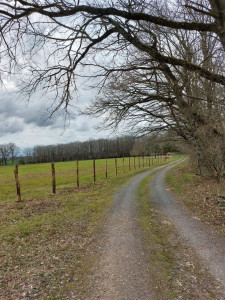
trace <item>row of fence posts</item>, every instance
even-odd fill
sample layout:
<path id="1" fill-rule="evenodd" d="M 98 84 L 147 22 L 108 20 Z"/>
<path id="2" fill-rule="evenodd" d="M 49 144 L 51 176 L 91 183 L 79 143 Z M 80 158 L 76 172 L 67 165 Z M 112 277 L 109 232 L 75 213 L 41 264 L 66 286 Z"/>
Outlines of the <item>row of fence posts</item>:
<path id="1" fill-rule="evenodd" d="M 18 202 L 22 201 L 21 199 L 21 195 L 19 179 L 18 174 L 18 165 L 16 165 L 15 168 L 14 172 L 16 183 L 17 196 L 17 200 Z M 56 194 L 56 179 L 55 164 L 53 163 L 51 164 L 52 176 L 52 190 L 53 194 Z M 76 164 L 76 178 L 77 188 L 81 187 L 80 186 L 79 175 L 79 162 L 77 159 Z M 144 167 L 151 166 L 151 158 L 146 158 L 146 162 L 144 164 L 144 157 L 142 157 L 142 166 Z M 95 158 L 93 161 L 93 182 L 96 183 L 96 167 Z M 107 180 L 108 176 L 108 167 L 107 158 L 105 161 L 105 177 Z M 117 169 L 118 171 L 117 161 L 116 157 L 115 159 L 115 176 L 119 175 L 118 174 Z M 129 172 L 131 169 L 131 159 L 129 156 L 128 161 L 128 166 Z M 136 157 L 134 157 L 133 160 L 133 165 L 135 171 L 136 169 Z M 140 170 L 141 166 L 141 160 L 139 156 L 138 158 L 138 167 Z M 125 173 L 125 159 L 124 157 L 122 161 L 123 163 L 123 173 Z M 164 157 L 159 156 L 158 157 L 158 165 L 163 158 Z M 154 163 L 154 159 L 152 156 L 152 166 Z"/>

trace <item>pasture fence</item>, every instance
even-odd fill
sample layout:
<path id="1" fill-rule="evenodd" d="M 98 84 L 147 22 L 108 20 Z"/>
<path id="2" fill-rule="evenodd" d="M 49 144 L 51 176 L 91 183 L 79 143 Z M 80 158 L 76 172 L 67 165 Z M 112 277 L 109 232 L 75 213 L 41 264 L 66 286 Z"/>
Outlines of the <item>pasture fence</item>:
<path id="1" fill-rule="evenodd" d="M 155 162 L 159 164 L 165 159 L 168 157 L 164 156 L 163 157 L 158 155 L 159 156 L 154 158 L 152 157 L 142 157 L 142 167 L 145 168 L 153 166 Z M 20 184 L 19 180 L 18 169 L 19 169 L 18 165 L 16 165 L 14 171 L 15 178 L 16 184 L 17 200 L 18 202 L 22 201 L 21 196 Z M 55 163 L 51 163 L 52 183 L 52 193 L 56 195 L 56 172 Z M 127 167 L 130 172 L 131 170 L 131 157 L 128 157 L 128 166 L 125 162 L 125 158 L 123 156 L 122 160 L 122 164 L 120 166 L 120 173 L 124 174 L 126 173 L 126 169 Z M 75 167 L 76 173 L 75 171 L 76 177 L 76 186 L 79 190 L 80 184 L 80 167 L 79 162 L 80 161 L 76 160 L 76 169 Z M 109 173 L 108 159 L 105 159 L 105 168 L 103 163 L 103 175 L 107 180 Z M 93 183 L 96 183 L 97 178 L 96 169 L 96 161 L 97 160 L 93 159 Z M 118 159 L 116 158 L 115 157 L 114 162 L 115 176 L 118 176 Z M 136 165 L 136 157 L 133 157 L 133 170 L 135 171 L 137 166 Z M 139 156 L 137 157 L 138 161 L 138 167 L 140 170 L 141 166 L 141 157 Z M 104 167 L 105 169 L 105 176 L 104 173 Z"/>
<path id="2" fill-rule="evenodd" d="M 77 183 L 77 188 L 79 188 L 79 162 L 77 159 L 76 164 L 76 169 Z"/>
<path id="3" fill-rule="evenodd" d="M 16 165 L 15 168 L 14 172 L 16 183 L 17 197 L 17 201 L 20 202 L 21 200 L 21 196 L 20 185 L 18 175 L 18 165 Z"/>
<path id="4" fill-rule="evenodd" d="M 52 170 L 52 188 L 53 194 L 56 194 L 56 180 L 55 171 L 55 167 L 54 163 L 51 164 Z"/>
<path id="5" fill-rule="evenodd" d="M 94 184 L 96 181 L 96 167 L 95 158 L 93 161 L 93 172 Z"/>

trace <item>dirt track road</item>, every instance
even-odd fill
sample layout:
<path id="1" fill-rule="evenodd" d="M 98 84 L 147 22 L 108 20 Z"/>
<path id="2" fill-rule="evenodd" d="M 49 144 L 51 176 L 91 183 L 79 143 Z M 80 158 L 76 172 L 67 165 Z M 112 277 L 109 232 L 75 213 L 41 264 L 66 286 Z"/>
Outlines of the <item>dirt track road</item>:
<path id="1" fill-rule="evenodd" d="M 169 191 L 168 187 L 165 183 L 165 174 L 174 166 L 169 166 L 156 174 L 151 183 L 150 189 L 151 193 L 151 198 L 154 204 L 158 206 L 161 210 L 171 221 L 175 226 L 178 233 L 183 237 L 185 242 L 190 246 L 191 246 L 196 253 L 209 270 L 213 277 L 221 283 L 225 287 L 225 239 L 221 238 L 209 227 L 198 220 L 193 216 L 190 213 L 187 209 L 179 204 L 174 194 Z"/>
<path id="2" fill-rule="evenodd" d="M 115 300 L 150 300 L 155 299 L 153 291 L 151 289 L 150 279 L 151 277 L 142 246 L 142 232 L 137 220 L 136 201 L 136 197 L 138 186 L 142 179 L 153 172 L 163 167 L 159 167 L 137 175 L 124 186 L 116 195 L 114 204 L 105 227 L 104 235 L 100 245 L 101 256 L 99 264 L 96 267 L 96 272 L 93 281 L 94 288 L 92 294 L 88 299 Z"/>
<path id="3" fill-rule="evenodd" d="M 155 276 L 150 271 L 149 264 L 146 260 L 142 245 L 142 232 L 137 219 L 137 214 L 136 197 L 138 186 L 142 179 L 153 172 L 162 168 L 161 166 L 138 175 L 128 182 L 116 195 L 115 201 L 106 223 L 103 235 L 99 245 L 101 255 L 92 278 L 92 283 L 93 289 L 87 300 L 149 300 L 156 299 L 153 288 L 151 288 L 151 276 Z M 214 277 L 224 284 L 225 282 L 225 259 L 223 245 L 223 241 L 217 240 L 209 230 L 199 222 L 192 217 L 185 209 L 179 206 L 173 196 L 167 189 L 164 182 L 164 177 L 166 172 L 171 167 L 167 167 L 157 173 L 151 185 L 151 189 L 154 203 L 160 207 L 163 213 L 167 215 L 174 223 L 178 231 L 193 248 L 208 266 Z"/>

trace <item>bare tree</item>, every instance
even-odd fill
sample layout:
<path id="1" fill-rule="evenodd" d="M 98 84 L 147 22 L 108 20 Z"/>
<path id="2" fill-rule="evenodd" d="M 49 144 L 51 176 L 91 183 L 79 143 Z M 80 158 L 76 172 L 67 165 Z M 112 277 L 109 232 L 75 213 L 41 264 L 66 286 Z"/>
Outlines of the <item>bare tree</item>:
<path id="1" fill-rule="evenodd" d="M 18 155 L 19 147 L 17 147 L 15 143 L 10 143 L 8 144 L 9 154 L 11 156 L 9 156 L 12 162 L 12 164 L 13 164 L 17 155 Z"/>
<path id="2" fill-rule="evenodd" d="M 189 1 L 183 0 L 171 1 L 141 1 L 137 0 L 87 1 L 63 0 L 59 1 L 47 0 L 38 1 L 11 0 L 7 1 L 0 1 L 1 47 L 1 72 L 26 70 L 28 81 L 24 86 L 23 92 L 29 96 L 36 91 L 38 87 L 43 89 L 44 93 L 55 93 L 54 111 L 62 107 L 67 108 L 76 86 L 76 79 L 80 72 L 79 66 L 96 65 L 102 70 L 110 65 L 112 70 L 117 71 L 120 67 L 120 61 L 126 61 L 127 57 L 135 52 L 147 55 L 154 63 L 158 64 L 165 74 L 172 81 L 177 81 L 171 69 L 175 65 L 183 68 L 213 82 L 225 85 L 225 77 L 223 72 L 214 72 L 204 68 L 201 63 L 193 62 L 191 60 L 178 58 L 174 55 L 168 55 L 160 46 L 160 41 L 154 32 L 155 28 L 169 28 L 171 39 L 178 29 L 188 32 L 209 32 L 217 42 L 220 54 L 224 56 L 225 42 L 225 15 L 224 11 L 225 0 L 201 0 Z M 109 54 L 104 63 L 98 56 L 101 51 L 101 57 Z M 43 64 L 40 64 L 40 54 L 43 59 Z M 107 72 L 102 72 L 103 77 L 107 76 Z M 197 20 L 196 16 L 201 17 L 201 21 Z M 25 77 L 23 71 L 21 76 Z"/>
<path id="3" fill-rule="evenodd" d="M 116 73 L 111 73 L 108 78 L 108 82 L 99 97 L 90 109 L 90 113 L 94 113 L 106 116 L 103 122 L 106 127 L 111 126 L 116 126 L 125 120 L 128 122 L 128 128 L 132 128 L 138 135 L 145 135 L 151 132 L 159 132 L 171 130 L 184 139 L 195 151 L 199 167 L 208 174 L 215 176 L 219 179 L 223 175 L 225 159 L 224 152 L 224 138 L 225 134 L 224 127 L 224 87 L 201 76 L 200 74 L 192 72 L 183 67 L 177 66 L 169 69 L 177 80 L 171 80 L 160 64 L 154 62 L 146 55 L 139 56 L 137 55 L 126 61 L 127 72 L 121 72 L 119 77 Z M 206 33 L 196 33 L 189 34 L 180 30 L 175 30 L 172 37 L 169 33 L 167 29 L 155 28 L 154 33 L 157 38 L 162 40 L 160 45 L 168 55 L 176 55 L 179 59 L 192 61 L 193 64 L 202 63 L 205 69 L 213 72 L 224 71 L 224 61 L 223 57 L 214 55 L 218 49 L 218 44 L 210 34 Z"/>
<path id="4" fill-rule="evenodd" d="M 25 160 L 27 163 L 31 163 L 34 162 L 33 159 L 34 154 L 33 153 L 33 149 L 29 147 L 28 147 L 24 149 L 25 159 Z"/>
<path id="5" fill-rule="evenodd" d="M 74 142 L 66 144 L 51 145 L 45 146 L 35 146 L 33 149 L 29 148 L 25 149 L 26 161 L 29 163 L 40 163 L 62 161 L 82 160 L 87 159 L 98 159 L 114 157 L 126 157 L 130 156 L 131 149 L 132 149 L 135 142 L 135 138 L 131 136 L 126 136 L 113 139 L 105 139 L 91 140 L 84 142 Z"/>
<path id="6" fill-rule="evenodd" d="M 9 158 L 10 154 L 9 145 L 7 144 L 4 144 L 0 145 L 0 147 L 1 159 L 4 165 L 7 165 L 7 162 Z"/>

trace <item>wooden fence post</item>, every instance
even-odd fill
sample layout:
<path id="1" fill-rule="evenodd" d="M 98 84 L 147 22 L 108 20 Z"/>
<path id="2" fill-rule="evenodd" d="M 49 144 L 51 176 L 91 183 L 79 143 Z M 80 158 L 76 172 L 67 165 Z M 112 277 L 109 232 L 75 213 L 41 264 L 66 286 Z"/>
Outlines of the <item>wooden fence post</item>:
<path id="1" fill-rule="evenodd" d="M 107 160 L 106 158 L 105 165 L 105 172 L 106 180 L 108 175 L 107 172 Z"/>
<path id="2" fill-rule="evenodd" d="M 149 167 L 151 167 L 150 158 L 148 158 L 149 163 Z"/>
<path id="3" fill-rule="evenodd" d="M 19 202 L 21 201 L 21 197 L 20 186 L 18 176 L 18 165 L 16 165 L 15 168 L 14 173 L 16 182 L 17 194 L 17 201 Z"/>
<path id="4" fill-rule="evenodd" d="M 79 163 L 77 159 L 76 163 L 76 167 L 77 181 L 77 186 L 79 189 Z"/>
<path id="5" fill-rule="evenodd" d="M 139 170 L 140 168 L 140 156 L 138 156 L 138 160 Z"/>
<path id="6" fill-rule="evenodd" d="M 143 169 L 144 167 L 144 157 L 143 155 L 142 159 Z"/>
<path id="7" fill-rule="evenodd" d="M 134 158 L 134 168 L 136 171 L 136 168 L 135 157 Z"/>
<path id="8" fill-rule="evenodd" d="M 129 158 L 129 172 L 131 170 L 130 157 Z"/>
<path id="9" fill-rule="evenodd" d="M 52 170 L 52 186 L 53 194 L 56 194 L 56 183 L 55 172 L 55 168 L 54 163 L 51 164 Z"/>
<path id="10" fill-rule="evenodd" d="M 117 176 L 117 159 L 115 157 L 115 176 Z"/>
<path id="11" fill-rule="evenodd" d="M 93 159 L 93 174 L 94 184 L 96 181 L 96 170 L 95 163 L 95 159 Z"/>
<path id="12" fill-rule="evenodd" d="M 123 173 L 125 173 L 125 169 L 124 156 L 123 159 Z"/>

